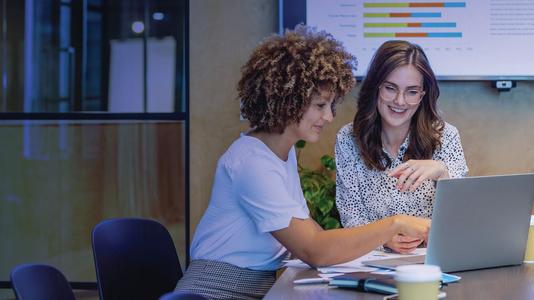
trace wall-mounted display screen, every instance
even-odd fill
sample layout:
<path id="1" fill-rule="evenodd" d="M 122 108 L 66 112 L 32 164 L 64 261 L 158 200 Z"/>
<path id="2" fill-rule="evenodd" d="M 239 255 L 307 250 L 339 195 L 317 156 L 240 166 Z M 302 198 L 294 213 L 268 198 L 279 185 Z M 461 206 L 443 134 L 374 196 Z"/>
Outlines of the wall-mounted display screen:
<path id="1" fill-rule="evenodd" d="M 344 44 L 347 49 L 357 57 L 359 64 L 356 75 L 360 77 L 365 76 L 369 62 L 377 48 L 386 40 L 398 39 L 407 40 L 419 44 L 425 51 L 438 78 L 448 80 L 496 80 L 500 79 L 527 80 L 534 80 L 534 0 L 509 1 L 505 0 L 423 1 L 418 0 L 406 1 L 390 0 L 386 1 L 358 0 L 291 0 L 280 3 L 280 28 L 292 28 L 299 23 L 304 23 L 330 33 Z"/>

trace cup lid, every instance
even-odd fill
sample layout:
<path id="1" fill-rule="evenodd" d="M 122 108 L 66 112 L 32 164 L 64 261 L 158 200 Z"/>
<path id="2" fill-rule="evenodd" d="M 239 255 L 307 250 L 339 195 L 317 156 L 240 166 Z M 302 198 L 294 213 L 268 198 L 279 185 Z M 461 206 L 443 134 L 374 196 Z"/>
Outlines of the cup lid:
<path id="1" fill-rule="evenodd" d="M 408 265 L 400 266 L 396 268 L 395 278 L 397 281 L 410 282 L 421 282 L 430 281 L 441 280 L 442 273 L 440 267 L 435 265 L 424 265 Z"/>

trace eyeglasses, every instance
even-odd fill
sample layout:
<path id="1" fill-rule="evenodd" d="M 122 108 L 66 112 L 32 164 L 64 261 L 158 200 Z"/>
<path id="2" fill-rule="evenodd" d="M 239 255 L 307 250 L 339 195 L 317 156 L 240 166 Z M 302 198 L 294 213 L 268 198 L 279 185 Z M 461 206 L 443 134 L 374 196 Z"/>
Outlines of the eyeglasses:
<path id="1" fill-rule="evenodd" d="M 384 83 L 379 86 L 379 92 L 381 97 L 386 101 L 391 101 L 396 100 L 400 93 L 400 91 L 395 85 Z M 413 105 L 419 104 L 426 92 L 418 88 L 410 88 L 403 91 L 403 95 L 404 99 L 408 104 Z"/>

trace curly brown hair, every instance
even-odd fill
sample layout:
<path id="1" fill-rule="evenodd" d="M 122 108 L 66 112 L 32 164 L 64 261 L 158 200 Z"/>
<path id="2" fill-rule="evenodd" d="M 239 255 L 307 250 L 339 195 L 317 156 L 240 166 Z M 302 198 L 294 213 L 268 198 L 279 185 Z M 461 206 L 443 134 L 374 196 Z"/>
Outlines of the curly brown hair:
<path id="1" fill-rule="evenodd" d="M 310 103 L 312 95 L 325 88 L 336 94 L 333 106 L 353 88 L 356 82 L 353 73 L 357 65 L 356 58 L 347 52 L 343 47 L 332 35 L 322 31 L 318 32 L 306 26 L 298 25 L 293 31 L 287 30 L 284 35 L 274 35 L 263 41 L 253 52 L 249 60 L 242 68 L 242 76 L 238 84 L 238 91 L 241 102 L 241 113 L 243 117 L 249 120 L 251 127 L 259 131 L 282 133 L 288 125 L 299 122 Z"/>
<path id="2" fill-rule="evenodd" d="M 383 151 L 381 135 L 382 128 L 381 123 L 381 117 L 377 110 L 378 94 L 379 87 L 391 72 L 400 66 L 412 65 L 420 72 L 423 78 L 423 87 L 425 94 L 417 110 L 411 119 L 409 144 L 406 153 L 403 158 L 404 162 L 410 159 L 430 159 L 435 151 L 441 147 L 441 135 L 444 127 L 444 123 L 437 108 L 437 101 L 440 93 L 438 84 L 429 62 L 422 48 L 415 44 L 399 40 L 394 40 L 383 43 L 376 52 L 369 66 L 367 74 L 361 86 L 357 105 L 358 109 L 353 122 L 353 133 L 366 167 L 383 171 L 391 165 L 391 161 Z"/>

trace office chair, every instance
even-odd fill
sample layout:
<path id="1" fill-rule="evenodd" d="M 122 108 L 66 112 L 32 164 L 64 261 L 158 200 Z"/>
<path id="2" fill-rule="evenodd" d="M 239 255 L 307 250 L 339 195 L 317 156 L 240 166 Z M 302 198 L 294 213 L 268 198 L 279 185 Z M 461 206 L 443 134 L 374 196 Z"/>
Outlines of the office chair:
<path id="1" fill-rule="evenodd" d="M 195 294 L 186 292 L 173 292 L 165 294 L 158 300 L 207 300 L 209 299 L 199 294 Z"/>
<path id="2" fill-rule="evenodd" d="M 107 300 L 114 299 L 157 299 L 164 294 L 174 290 L 177 283 L 183 274 L 171 236 L 164 226 L 153 220 L 134 218 L 120 218 L 104 221 L 96 225 L 92 233 L 92 242 L 95 266 L 100 299 Z"/>
<path id="3" fill-rule="evenodd" d="M 13 269 L 10 275 L 13 290 L 17 299 L 22 300 L 75 300 L 74 294 L 71 287 L 63 274 L 57 269 L 49 265 L 37 264 L 24 264 L 18 266 Z"/>

